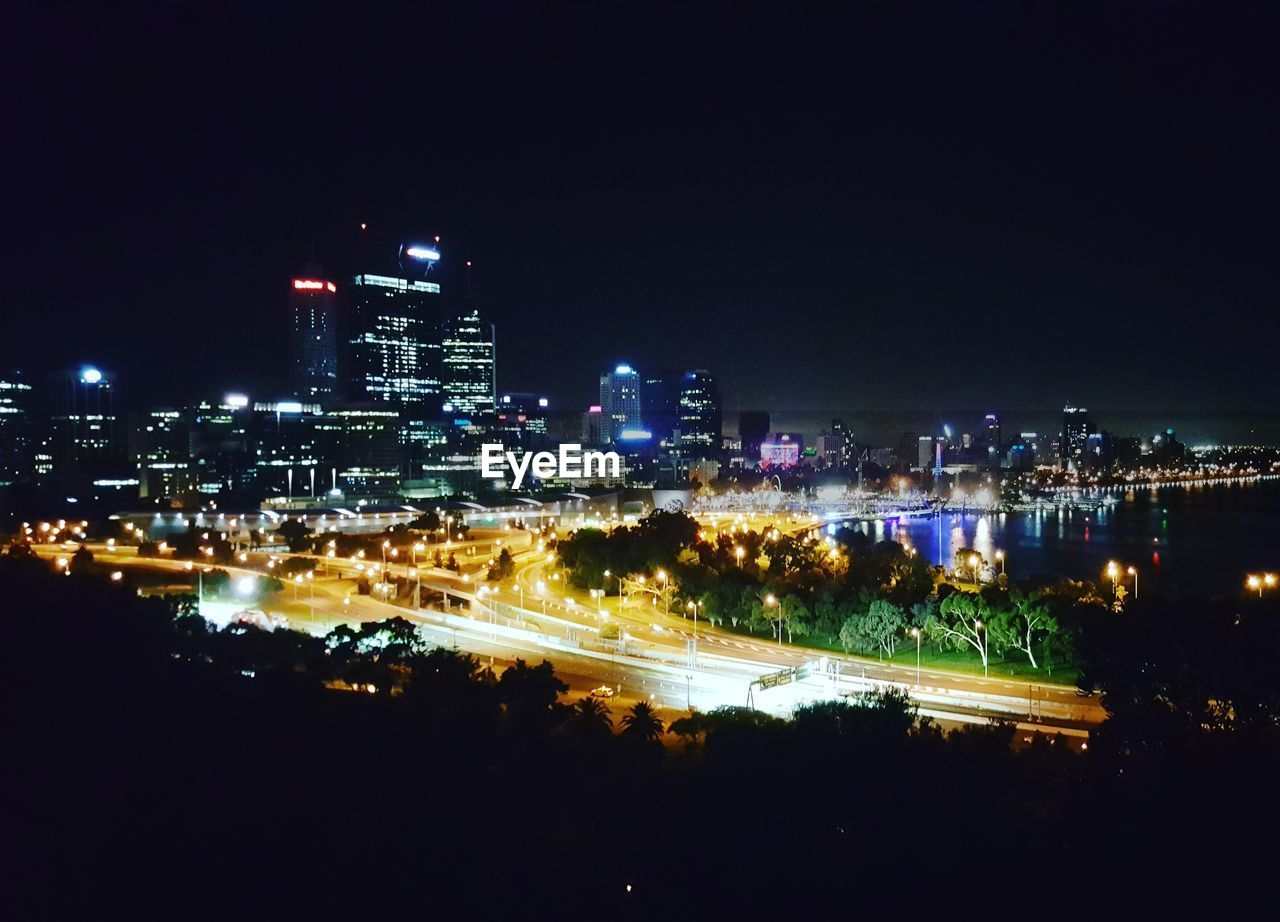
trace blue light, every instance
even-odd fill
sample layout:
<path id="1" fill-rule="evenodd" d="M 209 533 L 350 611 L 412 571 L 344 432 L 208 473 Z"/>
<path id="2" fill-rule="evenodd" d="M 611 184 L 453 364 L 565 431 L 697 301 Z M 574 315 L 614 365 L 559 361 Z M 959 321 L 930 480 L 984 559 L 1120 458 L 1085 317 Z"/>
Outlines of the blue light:
<path id="1" fill-rule="evenodd" d="M 412 246 L 405 249 L 406 254 L 412 258 L 432 261 L 436 261 L 440 259 L 440 254 L 435 250 L 424 247 Z"/>
<path id="2" fill-rule="evenodd" d="M 453 420 L 453 426 L 467 426 L 471 425 L 471 421 L 468 419 L 458 418 Z"/>
<path id="3" fill-rule="evenodd" d="M 615 374 L 632 374 L 634 372 L 631 366 L 627 364 L 619 364 L 615 369 Z"/>
<path id="4" fill-rule="evenodd" d="M 101 381 L 103 376 L 100 370 L 92 366 L 85 366 L 80 373 L 80 379 L 82 383 L 91 384 L 97 384 Z"/>
<path id="5" fill-rule="evenodd" d="M 652 436 L 651 432 L 645 430 L 627 429 L 621 431 L 619 435 L 619 439 L 625 441 L 640 441 L 650 439 Z"/>

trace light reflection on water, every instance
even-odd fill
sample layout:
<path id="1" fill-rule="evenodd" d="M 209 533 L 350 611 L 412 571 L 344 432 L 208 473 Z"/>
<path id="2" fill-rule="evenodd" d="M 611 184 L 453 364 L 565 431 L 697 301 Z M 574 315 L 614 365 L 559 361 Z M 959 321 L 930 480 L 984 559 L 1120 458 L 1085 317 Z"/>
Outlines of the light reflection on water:
<path id="1" fill-rule="evenodd" d="M 854 524 L 874 540 L 908 540 L 929 562 L 950 565 L 956 548 L 971 547 L 993 562 L 995 550 L 1003 550 L 1011 579 L 1048 575 L 1100 581 L 1108 560 L 1138 567 L 1141 592 L 1222 594 L 1238 592 L 1247 572 L 1280 571 L 1280 543 L 1274 526 L 1280 519 L 1280 483 L 1271 482 L 1134 490 L 1120 496 L 1117 505 L 1091 510 L 1057 508 L 995 515 L 971 514 Z"/>

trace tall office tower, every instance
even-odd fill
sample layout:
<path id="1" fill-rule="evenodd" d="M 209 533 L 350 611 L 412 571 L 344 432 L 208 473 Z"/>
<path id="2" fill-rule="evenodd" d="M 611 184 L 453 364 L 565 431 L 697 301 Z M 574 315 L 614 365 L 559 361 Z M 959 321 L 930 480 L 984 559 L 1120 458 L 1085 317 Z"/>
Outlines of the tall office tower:
<path id="1" fill-rule="evenodd" d="M 838 441 L 836 467 L 842 470 L 848 470 L 854 466 L 856 451 L 856 446 L 852 432 L 841 419 L 833 419 L 831 434 Z"/>
<path id="2" fill-rule="evenodd" d="M 351 381 L 348 398 L 355 401 L 385 401 L 397 405 L 407 417 L 436 417 L 441 409 L 441 357 L 439 311 L 440 285 L 427 279 L 441 255 L 433 246 L 406 245 L 400 248 L 395 276 L 367 272 L 355 277 L 349 290 L 352 326 L 349 340 Z"/>
<path id="3" fill-rule="evenodd" d="M 319 421 L 324 418 L 318 404 L 293 401 L 262 402 L 254 402 L 250 426 L 254 446 L 257 487 L 267 495 L 291 499 L 317 495 L 326 489 L 320 471 L 322 461 L 317 445 L 320 434 Z"/>
<path id="4" fill-rule="evenodd" d="M 739 414 L 739 432 L 742 454 L 749 464 L 755 463 L 760 457 L 760 449 L 762 444 L 768 437 L 770 430 L 771 422 L 769 414 L 763 411 L 744 411 Z"/>
<path id="5" fill-rule="evenodd" d="M 470 417 L 492 415 L 495 409 L 495 333 L 493 324 L 484 321 L 475 305 L 469 303 L 461 313 L 445 324 L 441 347 L 443 368 L 443 392 L 445 411 L 454 415 Z"/>
<path id="6" fill-rule="evenodd" d="M 196 490 L 204 497 L 221 497 L 250 489 L 255 477 L 255 460 L 252 454 L 249 433 L 252 413 L 248 396 L 240 393 L 226 394 L 219 402 L 203 400 L 191 408 L 188 414 L 188 423 L 191 465 Z"/>
<path id="7" fill-rule="evenodd" d="M 549 398 L 532 393 L 522 392 L 503 395 L 497 407 L 495 429 L 503 435 L 505 444 L 530 446 L 543 444 L 548 440 L 549 430 L 548 420 L 549 412 Z"/>
<path id="8" fill-rule="evenodd" d="M 680 403 L 683 383 L 683 373 L 671 371 L 645 372 L 641 377 L 641 414 L 644 429 L 650 432 L 655 444 L 671 445 L 674 440 L 674 433 L 681 428 L 681 407 Z"/>
<path id="9" fill-rule="evenodd" d="M 682 379 L 679 401 L 680 423 L 680 445 L 686 448 L 691 457 L 694 453 L 704 459 L 720 457 L 722 427 L 720 399 L 715 381 L 710 372 L 700 369 L 686 371 Z"/>
<path id="10" fill-rule="evenodd" d="M 1096 431 L 1094 425 L 1089 419 L 1087 409 L 1066 405 L 1063 411 L 1063 424 L 1060 450 L 1062 459 L 1068 461 L 1081 459 L 1086 452 L 1088 436 Z"/>
<path id="11" fill-rule="evenodd" d="M 935 437 L 931 436 L 920 436 L 917 441 L 917 461 L 916 465 L 920 471 L 924 472 L 929 470 L 933 464 L 934 460 L 934 455 Z"/>
<path id="12" fill-rule="evenodd" d="M 600 405 L 602 410 L 601 439 L 605 443 L 642 437 L 643 428 L 640 399 L 640 376 L 629 364 L 618 364 L 614 370 L 600 377 Z"/>
<path id="13" fill-rule="evenodd" d="M 53 381 L 50 423 L 53 474 L 58 477 L 90 477 L 116 472 L 124 454 L 114 407 L 114 386 L 107 374 L 92 366 L 86 366 L 77 370 L 56 376 Z"/>
<path id="14" fill-rule="evenodd" d="M 0 486 L 11 483 L 30 480 L 35 474 L 36 431 L 34 414 L 33 387 L 21 371 L 0 372 Z"/>
<path id="15" fill-rule="evenodd" d="M 399 411 L 383 404 L 344 404 L 331 408 L 312 422 L 317 434 L 317 495 L 333 494 L 333 490 L 344 496 L 395 498 L 400 490 L 402 473 L 401 430 Z"/>
<path id="16" fill-rule="evenodd" d="M 1001 425 L 996 413 L 989 413 L 985 415 L 986 445 L 988 453 L 991 457 L 998 457 L 1002 450 Z"/>
<path id="17" fill-rule="evenodd" d="M 600 405 L 594 405 L 581 415 L 581 441 L 590 445 L 599 445 L 605 443 L 604 433 L 605 429 L 603 409 Z M 561 438 L 560 441 L 568 441 L 568 439 Z"/>
<path id="18" fill-rule="evenodd" d="M 177 409 L 165 408 L 132 415 L 129 436 L 129 459 L 135 465 L 139 482 L 139 499 L 184 498 L 193 492 L 195 484 L 191 468 L 191 443 L 189 419 L 186 413 Z"/>
<path id="19" fill-rule="evenodd" d="M 337 286 L 317 271 L 307 277 L 293 278 L 289 294 L 289 306 L 291 329 L 292 379 L 296 395 L 301 400 L 329 401 L 336 396 L 338 383 L 337 330 Z"/>

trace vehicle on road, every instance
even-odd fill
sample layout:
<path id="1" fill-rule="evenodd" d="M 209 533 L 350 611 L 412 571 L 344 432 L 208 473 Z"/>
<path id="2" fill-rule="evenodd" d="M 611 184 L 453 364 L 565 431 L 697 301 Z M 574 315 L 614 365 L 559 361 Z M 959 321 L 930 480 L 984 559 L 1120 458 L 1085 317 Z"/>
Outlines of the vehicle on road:
<path id="1" fill-rule="evenodd" d="M 589 694 L 591 698 L 606 699 L 614 697 L 616 693 L 612 687 L 606 685 L 602 685 L 592 690 Z"/>

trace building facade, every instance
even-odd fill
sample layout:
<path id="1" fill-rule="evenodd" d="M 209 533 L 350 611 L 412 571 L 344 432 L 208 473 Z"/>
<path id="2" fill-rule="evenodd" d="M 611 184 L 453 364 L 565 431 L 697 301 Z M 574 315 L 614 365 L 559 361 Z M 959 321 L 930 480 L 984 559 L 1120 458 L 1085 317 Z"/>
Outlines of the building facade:
<path id="1" fill-rule="evenodd" d="M 493 325 L 484 320 L 473 303 L 445 324 L 441 349 L 442 356 L 444 409 L 446 413 L 473 418 L 491 416 L 495 410 L 496 379 L 495 348 L 495 333 Z"/>
<path id="2" fill-rule="evenodd" d="M 298 399 L 328 402 L 338 394 L 337 285 L 320 277 L 293 278 L 289 293 L 290 334 L 293 388 Z"/>

